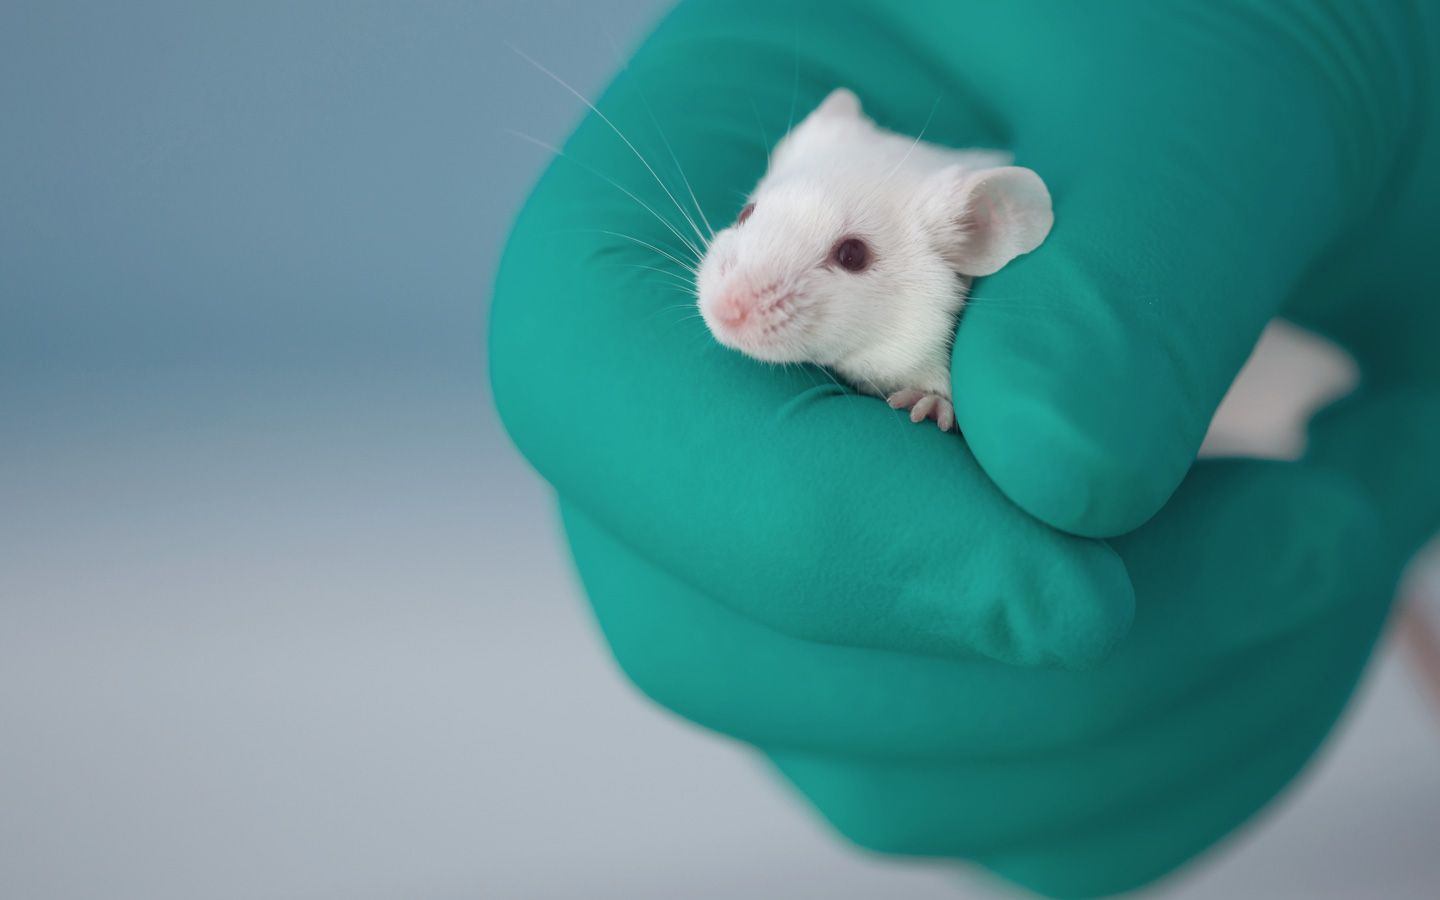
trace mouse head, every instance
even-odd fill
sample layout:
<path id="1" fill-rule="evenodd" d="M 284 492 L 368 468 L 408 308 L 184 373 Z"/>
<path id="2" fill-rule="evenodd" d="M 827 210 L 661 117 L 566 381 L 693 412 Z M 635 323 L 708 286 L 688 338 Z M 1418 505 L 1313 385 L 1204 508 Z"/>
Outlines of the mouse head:
<path id="1" fill-rule="evenodd" d="M 718 342 L 764 361 L 834 364 L 887 340 L 904 343 L 904 334 L 957 312 L 970 277 L 990 274 L 1041 244 L 1053 220 L 1048 192 L 1038 176 L 1027 169 L 1006 166 L 975 169 L 977 154 L 952 151 L 883 130 L 864 114 L 854 93 L 837 89 L 776 146 L 768 169 L 734 222 L 715 236 L 697 273 L 699 310 Z"/>

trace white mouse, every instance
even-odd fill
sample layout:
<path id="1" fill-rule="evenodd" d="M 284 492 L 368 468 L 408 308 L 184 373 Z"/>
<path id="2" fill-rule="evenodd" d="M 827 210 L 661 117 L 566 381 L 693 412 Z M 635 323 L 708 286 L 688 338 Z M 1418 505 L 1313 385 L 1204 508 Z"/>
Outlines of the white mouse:
<path id="1" fill-rule="evenodd" d="M 932 417 L 943 431 L 955 424 L 950 385 L 950 350 L 958 316 L 973 278 L 995 273 L 1015 257 L 1038 248 L 1054 221 L 1049 192 L 1033 170 L 1010 166 L 1011 156 L 1003 151 L 951 149 L 882 129 L 864 114 L 855 93 L 838 88 L 775 146 L 768 168 L 733 225 L 716 234 L 702 260 L 696 278 L 699 310 L 719 343 L 766 362 L 808 362 L 830 367 L 862 392 L 887 399 L 892 407 L 910 409 L 913 422 Z"/>

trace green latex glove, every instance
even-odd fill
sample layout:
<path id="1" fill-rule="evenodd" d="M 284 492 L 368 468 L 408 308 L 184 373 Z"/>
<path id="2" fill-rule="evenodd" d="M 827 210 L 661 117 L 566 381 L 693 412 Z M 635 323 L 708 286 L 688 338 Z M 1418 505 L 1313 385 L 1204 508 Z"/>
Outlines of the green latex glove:
<path id="1" fill-rule="evenodd" d="M 687 5 L 665 23 L 598 105 L 666 181 L 665 190 L 603 119 L 589 116 L 542 181 L 518 222 L 499 277 L 491 328 L 492 385 L 514 441 L 561 494 L 573 550 L 607 635 L 630 676 L 661 702 L 702 723 L 761 745 L 842 831 L 880 849 L 968 857 L 1052 896 L 1092 896 L 1142 883 L 1191 857 L 1258 808 L 1303 764 L 1341 708 L 1383 616 L 1395 571 L 1434 524 L 1440 489 L 1424 465 L 1437 454 L 1436 305 L 1423 305 L 1434 241 L 1435 167 L 1419 67 L 1437 27 L 1401 5 L 1353 4 L 1353 21 L 1303 5 L 1007 4 L 776 4 L 717 0 Z M 691 192 L 710 222 L 730 222 L 785 126 L 838 84 L 853 87 L 882 125 L 917 133 L 940 95 L 926 138 L 955 146 L 1007 146 L 1045 178 L 1056 200 L 1057 226 L 1043 248 L 979 284 L 958 334 L 952 374 L 965 441 L 910 424 L 879 401 L 842 390 L 815 368 L 771 369 L 719 348 L 691 313 L 682 270 Z M 1053 530 L 1024 512 L 1078 535 L 1116 535 L 1150 518 L 1184 477 L 1212 410 L 1265 321 L 1277 310 L 1338 337 L 1362 359 L 1371 388 L 1323 421 L 1314 458 L 1350 470 L 1232 463 L 1199 466 L 1169 508 L 1144 528 L 1110 544 Z"/>
<path id="2" fill-rule="evenodd" d="M 563 513 L 578 564 L 602 628 L 624 670 L 652 699 L 697 722 L 760 746 L 844 836 L 881 852 L 971 859 L 1039 893 L 1058 898 L 1102 897 L 1138 887 L 1180 866 L 1237 827 L 1286 785 L 1309 759 L 1343 708 L 1387 611 L 1395 571 L 1440 518 L 1440 385 L 1416 385 L 1339 406 L 1320 422 L 1312 455 L 1331 465 L 1215 461 L 1198 464 L 1167 507 L 1145 527 L 1113 542 L 1134 580 L 1138 613 L 1129 637 L 1106 663 L 1090 672 L 1063 672 L 824 645 L 779 635 L 650 564 L 567 504 Z"/>
<path id="3" fill-rule="evenodd" d="M 573 507 L 564 508 L 573 550 L 603 630 L 624 670 L 649 696 L 688 718 L 760 746 L 843 835 L 870 850 L 976 860 L 1006 878 L 1052 897 L 1098 897 L 1138 886 L 1183 863 L 1243 821 L 1294 776 L 1330 727 L 1351 690 L 1385 612 L 1389 586 L 1354 564 L 1371 550 L 1364 497 L 1341 479 L 1313 470 L 1238 462 L 1201 465 L 1152 524 L 1116 543 L 1135 580 L 1138 612 L 1131 635 L 1106 664 L 1090 672 L 1063 672 L 822 645 L 781 635 L 705 596 L 627 549 Z M 1303 549 L 1285 536 L 1298 519 L 1320 526 Z"/>

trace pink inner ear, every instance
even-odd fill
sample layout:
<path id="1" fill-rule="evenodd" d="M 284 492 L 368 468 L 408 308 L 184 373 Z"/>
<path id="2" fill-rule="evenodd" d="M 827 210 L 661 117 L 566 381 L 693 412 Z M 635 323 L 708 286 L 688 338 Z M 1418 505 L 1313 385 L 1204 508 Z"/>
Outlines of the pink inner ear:
<path id="1" fill-rule="evenodd" d="M 1017 256 L 1034 250 L 1047 236 L 1053 221 L 1049 194 L 1040 178 L 1031 170 L 1015 167 L 1003 167 L 964 174 L 965 185 L 959 191 L 963 212 L 959 221 L 960 241 L 951 262 L 961 274 L 980 276 L 993 274 Z"/>
<path id="2" fill-rule="evenodd" d="M 990 229 L 996 218 L 996 205 L 991 194 L 982 188 L 976 192 L 969 217 L 972 229 L 982 231 Z"/>

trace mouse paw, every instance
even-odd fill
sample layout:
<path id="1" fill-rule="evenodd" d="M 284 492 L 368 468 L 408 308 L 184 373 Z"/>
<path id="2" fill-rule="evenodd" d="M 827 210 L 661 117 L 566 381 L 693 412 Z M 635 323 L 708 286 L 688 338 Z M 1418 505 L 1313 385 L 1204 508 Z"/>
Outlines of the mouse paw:
<path id="1" fill-rule="evenodd" d="M 886 400 L 893 409 L 909 409 L 912 422 L 918 423 L 927 418 L 933 419 L 942 431 L 949 431 L 955 423 L 954 408 L 951 401 L 939 395 L 915 390 L 902 390 L 891 394 Z"/>

